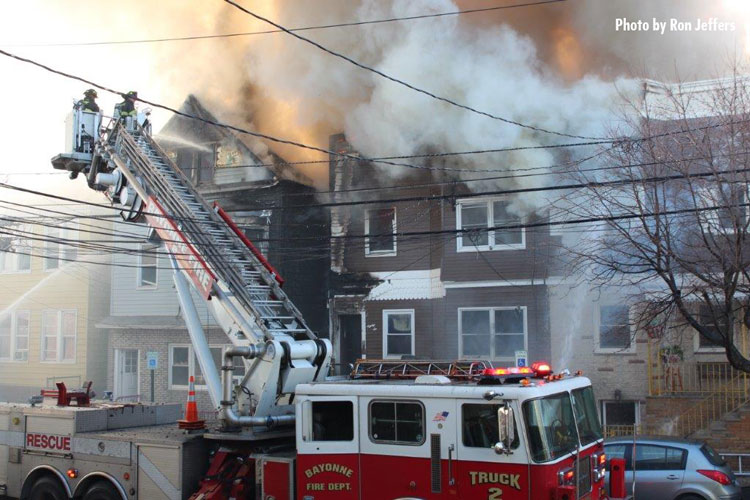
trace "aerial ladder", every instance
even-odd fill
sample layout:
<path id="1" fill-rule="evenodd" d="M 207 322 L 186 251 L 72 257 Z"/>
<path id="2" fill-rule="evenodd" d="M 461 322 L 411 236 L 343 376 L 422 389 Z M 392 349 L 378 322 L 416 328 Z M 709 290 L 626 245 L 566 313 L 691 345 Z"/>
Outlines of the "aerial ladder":
<path id="1" fill-rule="evenodd" d="M 316 336 L 282 288 L 283 280 L 218 204 L 209 204 L 194 187 L 186 176 L 151 136 L 147 113 L 139 113 L 137 117 L 115 117 L 104 127 L 101 114 L 74 109 L 68 151 L 51 159 L 55 168 L 69 171 L 72 179 L 83 173 L 90 188 L 104 192 L 125 221 L 138 222 L 145 220 L 169 257 L 174 273 L 173 278 L 188 331 L 213 404 L 218 410 L 223 429 L 244 432 L 248 435 L 262 437 L 264 432 L 294 423 L 294 408 L 291 401 L 296 384 L 323 380 L 328 374 L 332 351 L 330 341 Z M 226 334 L 233 346 L 225 351 L 221 368 L 215 365 L 191 295 L 190 287 L 208 304 L 217 323 Z M 246 374 L 238 385 L 231 374 L 235 357 L 243 358 Z"/>

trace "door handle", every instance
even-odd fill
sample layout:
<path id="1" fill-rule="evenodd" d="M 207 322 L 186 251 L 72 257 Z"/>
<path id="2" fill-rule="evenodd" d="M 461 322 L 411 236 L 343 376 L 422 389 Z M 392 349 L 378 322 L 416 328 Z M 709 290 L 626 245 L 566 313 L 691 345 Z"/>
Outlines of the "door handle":
<path id="1" fill-rule="evenodd" d="M 448 448 L 448 470 L 449 480 L 448 484 L 451 486 L 455 485 L 455 478 L 453 477 L 452 462 L 452 454 L 455 448 L 453 444 L 451 444 Z"/>
<path id="2" fill-rule="evenodd" d="M 667 476 L 667 479 L 671 480 L 675 480 L 679 479 L 679 476 L 677 475 L 671 474 Z"/>

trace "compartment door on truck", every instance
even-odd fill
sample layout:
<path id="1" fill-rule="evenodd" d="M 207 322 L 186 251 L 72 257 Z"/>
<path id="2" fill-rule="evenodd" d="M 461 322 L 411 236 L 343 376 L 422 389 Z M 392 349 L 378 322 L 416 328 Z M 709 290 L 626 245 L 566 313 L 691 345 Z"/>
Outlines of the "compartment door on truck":
<path id="1" fill-rule="evenodd" d="M 346 500 L 359 498 L 360 467 L 359 460 L 359 431 L 357 427 L 357 396 L 311 396 L 298 404 L 297 411 L 297 497 L 308 500 Z"/>
<path id="2" fill-rule="evenodd" d="M 385 498 L 423 498 L 438 499 L 459 498 L 455 483 L 456 447 L 456 433 L 455 400 L 451 398 L 425 398 L 417 399 L 384 397 L 360 397 L 361 458 L 362 500 L 381 500 Z"/>
<path id="3" fill-rule="evenodd" d="M 529 467 L 522 432 L 523 428 L 519 409 L 514 407 L 514 413 L 516 436 L 511 446 L 512 454 L 497 454 L 493 448 L 498 439 L 498 425 L 497 412 L 501 404 L 475 399 L 457 400 L 458 420 L 458 447 L 456 473 L 457 483 L 460 498 L 473 498 L 485 500 L 508 500 L 527 499 L 529 494 Z"/>

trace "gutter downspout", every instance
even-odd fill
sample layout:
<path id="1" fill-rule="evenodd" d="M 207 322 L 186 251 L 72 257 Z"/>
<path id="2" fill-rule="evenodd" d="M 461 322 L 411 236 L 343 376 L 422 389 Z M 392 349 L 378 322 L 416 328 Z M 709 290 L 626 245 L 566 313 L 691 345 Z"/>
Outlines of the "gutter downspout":
<path id="1" fill-rule="evenodd" d="M 234 403 L 232 392 L 233 386 L 233 382 L 232 371 L 234 370 L 233 357 L 240 356 L 247 359 L 254 359 L 263 355 L 266 351 L 266 344 L 256 344 L 247 346 L 234 346 L 227 349 L 223 356 L 222 374 L 223 390 L 220 413 L 220 417 L 224 422 L 233 426 L 265 427 L 270 428 L 275 426 L 292 425 L 295 423 L 295 415 L 259 416 L 242 416 L 237 414 L 232 407 Z"/>

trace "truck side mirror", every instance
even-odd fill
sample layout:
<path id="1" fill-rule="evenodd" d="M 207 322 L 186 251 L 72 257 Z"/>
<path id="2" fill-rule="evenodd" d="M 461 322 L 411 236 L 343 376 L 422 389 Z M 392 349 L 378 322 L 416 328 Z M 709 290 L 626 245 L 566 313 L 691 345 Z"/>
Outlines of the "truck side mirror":
<path id="1" fill-rule="evenodd" d="M 498 419 L 498 431 L 499 441 L 492 447 L 497 454 L 512 454 L 511 446 L 515 438 L 515 431 L 514 414 L 513 410 L 507 402 L 499 408 L 497 413 Z"/>

